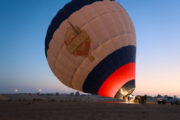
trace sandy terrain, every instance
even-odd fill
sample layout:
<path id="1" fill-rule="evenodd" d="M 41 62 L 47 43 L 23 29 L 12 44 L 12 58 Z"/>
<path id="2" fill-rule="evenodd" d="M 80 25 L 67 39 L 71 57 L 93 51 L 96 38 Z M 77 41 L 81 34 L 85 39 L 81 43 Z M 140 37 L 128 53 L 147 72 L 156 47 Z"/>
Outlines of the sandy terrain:
<path id="1" fill-rule="evenodd" d="M 7 100 L 9 99 L 9 98 L 5 96 L 0 95 L 0 100 L 4 100 L 2 101 Z"/>
<path id="2" fill-rule="evenodd" d="M 0 120 L 180 120 L 180 105 L 167 105 L 147 104 L 143 105 L 133 104 L 106 103 L 88 102 L 71 102 L 45 101 L 33 101 L 35 102 L 29 101 L 0 101 Z"/>

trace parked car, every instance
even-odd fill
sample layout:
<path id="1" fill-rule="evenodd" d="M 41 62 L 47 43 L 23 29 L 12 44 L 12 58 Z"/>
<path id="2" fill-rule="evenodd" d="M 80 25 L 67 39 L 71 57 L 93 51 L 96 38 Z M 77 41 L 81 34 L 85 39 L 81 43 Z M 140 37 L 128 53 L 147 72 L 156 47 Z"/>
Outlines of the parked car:
<path id="1" fill-rule="evenodd" d="M 178 98 L 168 97 L 161 97 L 163 98 L 158 98 L 157 101 L 158 104 L 164 104 L 168 103 L 172 104 L 176 104 L 176 105 L 180 104 L 180 100 Z"/>

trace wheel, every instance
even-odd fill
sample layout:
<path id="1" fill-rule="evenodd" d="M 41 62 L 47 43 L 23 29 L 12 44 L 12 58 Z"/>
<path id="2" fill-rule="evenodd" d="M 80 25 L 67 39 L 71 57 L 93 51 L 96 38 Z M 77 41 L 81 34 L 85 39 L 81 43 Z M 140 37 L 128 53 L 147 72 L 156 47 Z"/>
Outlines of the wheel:
<path id="1" fill-rule="evenodd" d="M 178 101 L 176 101 L 175 104 L 178 105 Z"/>
<path id="2" fill-rule="evenodd" d="M 161 104 L 161 101 L 158 101 L 158 104 Z"/>

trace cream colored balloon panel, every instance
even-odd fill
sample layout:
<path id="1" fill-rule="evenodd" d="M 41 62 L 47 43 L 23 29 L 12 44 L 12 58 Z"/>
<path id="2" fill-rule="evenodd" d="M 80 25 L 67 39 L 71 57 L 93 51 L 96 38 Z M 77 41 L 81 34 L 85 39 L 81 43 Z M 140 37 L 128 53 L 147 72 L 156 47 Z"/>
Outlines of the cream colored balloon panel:
<path id="1" fill-rule="evenodd" d="M 96 34 L 97 38 L 96 40 L 98 41 L 98 45 L 102 44 L 103 42 L 109 39 L 110 39 L 110 37 L 106 27 L 104 25 L 103 21 L 101 20 L 101 16 L 97 17 L 98 18 L 91 20 L 93 21 L 89 21 L 91 22 L 89 23 L 95 34 Z M 93 46 L 92 46 L 93 48 L 95 47 Z M 92 42 L 94 41 L 93 39 Z"/>
<path id="2" fill-rule="evenodd" d="M 95 55 L 100 61 L 99 62 L 103 59 L 105 59 L 103 58 L 108 55 L 107 54 L 105 51 L 108 51 L 105 49 L 108 49 L 104 47 L 104 42 L 103 44 L 93 51 Z M 112 46 L 113 50 L 115 49 L 113 48 Z M 110 52 L 109 50 L 108 54 Z"/>
<path id="3" fill-rule="evenodd" d="M 113 13 L 109 13 L 107 14 L 102 15 L 104 16 L 100 16 L 101 20 L 104 24 L 106 30 L 110 37 L 111 38 L 118 35 L 119 33 L 117 26 L 116 27 L 114 19 L 111 14 Z"/>
<path id="4" fill-rule="evenodd" d="M 74 76 L 72 82 L 73 88 L 77 89 L 81 91 L 82 91 L 82 88 L 84 81 L 89 73 L 94 67 L 95 66 L 99 63 L 100 59 L 98 59 L 92 52 L 92 54 L 95 58 L 96 59 L 92 62 L 90 62 L 88 58 L 85 58 L 84 60 L 77 69 L 77 70 L 74 74 Z"/>
<path id="5" fill-rule="evenodd" d="M 54 72 L 55 65 L 54 64 L 56 60 L 56 57 L 52 54 L 48 54 L 47 52 L 48 55 L 47 60 L 48 58 L 48 63 L 52 71 Z M 50 52 L 49 49 L 48 52 Z"/>
<path id="6" fill-rule="evenodd" d="M 47 56 L 52 56 L 47 58 L 51 61 L 52 61 L 51 59 L 57 58 L 56 59 L 57 59 L 59 54 L 60 53 L 62 48 L 63 48 L 64 44 L 64 37 L 63 28 L 62 30 L 63 26 L 62 25 L 60 30 L 60 28 L 56 30 L 54 34 L 52 39 L 49 44 L 49 48 L 47 54 Z M 55 65 L 57 61 L 58 60 L 54 60 L 56 61 L 53 60 L 53 61 L 53 63 L 49 63 L 49 64 L 53 64 L 54 67 Z"/>
<path id="7" fill-rule="evenodd" d="M 121 34 L 123 35 L 119 35 L 111 39 L 112 45 L 113 43 L 113 47 L 116 51 L 117 50 L 122 47 L 129 45 L 128 40 L 127 42 L 127 37 L 128 39 L 129 35 Z M 131 44 L 130 43 L 130 45 L 131 45 Z"/>
<path id="8" fill-rule="evenodd" d="M 113 4 L 104 4 L 107 5 L 109 9 L 112 9 L 111 7 L 112 5 L 113 7 L 113 10 L 111 10 L 111 14 L 113 19 L 118 27 L 120 31 L 120 33 L 124 33 L 129 32 L 131 28 L 130 27 L 126 27 L 130 24 L 127 22 L 129 22 L 128 18 L 128 14 L 126 12 L 121 6 L 122 5 L 120 5 L 115 2 L 111 3 Z"/>
<path id="9" fill-rule="evenodd" d="M 122 14 L 128 23 L 129 27 L 128 27 L 131 33 L 135 33 L 134 26 L 130 17 L 123 7 L 119 4 L 118 5 L 115 1 L 115 4 L 113 1 L 113 3 L 116 8 L 116 10 L 117 8 L 119 12 L 122 12 Z M 114 17 L 117 17 L 117 14 L 119 14 L 118 12 L 115 16 L 114 14 Z"/>
<path id="10" fill-rule="evenodd" d="M 128 21 L 129 25 L 131 34 L 132 33 L 136 36 L 134 25 L 131 20 L 130 15 L 129 17 L 128 13 L 126 13 L 127 15 L 127 19 L 129 22 Z"/>
<path id="11" fill-rule="evenodd" d="M 102 50 L 100 51 L 103 51 L 104 55 L 104 57 L 103 58 L 110 54 L 117 49 L 115 48 L 113 42 L 112 41 L 112 37 L 111 39 L 105 42 L 102 46 Z"/>
<path id="12" fill-rule="evenodd" d="M 64 45 L 64 41 L 62 40 L 63 38 L 62 30 L 61 32 L 60 29 L 57 29 L 54 34 L 53 37 L 54 38 L 50 41 L 49 45 L 48 54 L 47 52 L 48 58 L 48 60 L 51 67 L 52 65 L 54 70 L 55 68 L 55 64 L 56 64 L 59 53 L 63 47 Z"/>
<path id="13" fill-rule="evenodd" d="M 94 3 L 92 6 L 91 4 L 91 9 L 94 9 L 98 15 L 102 15 L 109 12 L 109 8 L 108 10 L 107 7 L 102 3 L 104 2 L 98 2 Z"/>
<path id="14" fill-rule="evenodd" d="M 55 39 L 52 39 L 49 46 L 50 46 L 48 50 L 48 55 L 52 54 L 55 58 L 59 57 L 57 56 L 59 53 L 59 49 L 62 47 L 58 47 L 60 46 L 55 43 Z M 55 63 L 56 62 L 52 63 L 55 64 Z M 50 57 L 50 59 L 51 59 L 51 58 Z"/>
<path id="15" fill-rule="evenodd" d="M 126 11 L 125 11 L 121 14 L 125 17 L 123 17 L 126 22 L 125 23 L 126 31 L 127 29 L 126 33 L 123 34 L 129 35 L 127 39 L 126 39 L 128 43 L 129 44 L 136 42 L 135 34 L 133 25 L 130 24 L 133 24 L 129 21 L 131 21 Z M 134 36 L 134 37 L 133 38 L 133 36 Z M 130 39 L 130 37 L 131 37 L 131 38 Z M 135 44 L 136 44 L 137 43 L 135 43 Z"/>
<path id="16" fill-rule="evenodd" d="M 79 66 L 74 74 L 72 81 L 72 84 L 73 88 L 77 89 L 81 91 L 82 91 L 82 86 L 84 82 L 84 80 L 87 76 L 87 70 L 86 72 L 87 67 L 86 69 L 87 64 L 88 63 L 86 62 L 90 60 L 84 60 L 82 63 L 83 64 L 79 64 L 81 65 Z"/>
<path id="17" fill-rule="evenodd" d="M 104 25 L 99 17 L 95 19 L 94 19 L 91 21 L 90 21 L 88 26 L 90 26 L 86 28 L 88 29 L 86 30 L 91 29 L 93 33 L 94 34 L 90 35 L 90 37 L 92 40 L 91 44 L 92 42 L 92 49 L 95 49 L 96 48 L 104 42 L 102 41 L 104 41 L 110 38 L 110 37 Z"/>
<path id="18" fill-rule="evenodd" d="M 130 17 L 126 11 L 124 11 L 122 15 L 124 15 L 128 25 L 127 28 L 128 28 L 128 32 L 133 33 L 135 36 L 135 31 L 134 26 L 132 22 Z"/>
<path id="19" fill-rule="evenodd" d="M 88 22 L 92 28 L 89 28 L 93 30 L 96 35 L 97 38 L 96 39 L 92 39 L 93 43 L 92 41 L 92 45 L 93 49 L 97 47 L 97 45 L 101 44 L 104 41 L 102 40 L 106 40 L 110 38 L 109 37 L 106 29 L 102 20 L 101 21 L 101 16 L 108 13 L 109 12 L 108 9 L 107 10 L 104 6 L 103 8 L 105 8 L 106 9 L 102 9 L 102 5 L 103 6 L 102 2 L 97 2 L 87 7 L 82 8 L 82 10 L 80 10 L 81 14 L 85 16 L 84 17 Z"/>
<path id="20" fill-rule="evenodd" d="M 121 14 L 120 16 L 121 13 L 117 12 L 113 12 L 112 15 L 116 24 L 116 26 L 119 32 L 119 34 L 121 34 L 125 33 L 125 29 L 124 31 L 125 28 L 125 24 L 124 26 L 123 21 L 121 18 Z"/>
<path id="21" fill-rule="evenodd" d="M 132 35 L 128 35 L 128 43 L 131 45 L 135 45 L 136 47 L 136 35 L 134 34 L 130 34 Z"/>
<path id="22" fill-rule="evenodd" d="M 68 23 L 65 21 L 64 21 L 62 25 L 57 29 L 53 35 L 53 39 L 49 42 L 51 43 L 49 44 L 54 43 L 54 46 L 52 44 L 52 46 L 50 45 L 49 49 L 53 49 L 55 48 L 53 47 L 58 47 L 56 48 L 58 49 L 55 54 L 58 59 L 58 56 L 61 51 L 65 45 L 64 44 L 64 35 L 67 28 L 66 27 Z"/>
<path id="23" fill-rule="evenodd" d="M 126 11 L 125 11 L 123 12 L 122 13 L 122 14 L 124 17 L 125 22 L 126 20 L 125 24 L 126 22 L 127 33 L 133 33 L 135 31 L 131 28 L 132 26 L 130 24 L 129 20 L 130 20 Z"/>
<path id="24" fill-rule="evenodd" d="M 62 53 L 60 53 L 60 55 L 57 61 L 56 68 L 59 69 L 58 72 L 63 75 L 67 77 L 65 78 L 68 78 L 68 83 L 71 83 L 73 75 L 77 68 L 81 62 L 83 58 L 81 57 L 74 56 L 68 53 L 67 49 L 66 48 L 65 46 L 62 51 Z"/>
<path id="25" fill-rule="evenodd" d="M 76 25 L 80 27 L 80 28 L 84 25 L 88 23 L 86 19 L 84 17 L 80 12 L 80 10 L 78 10 L 78 11 L 73 13 L 68 19 L 71 23 L 72 22 L 73 25 Z"/>
<path id="26" fill-rule="evenodd" d="M 101 2 L 104 4 L 104 7 L 105 5 L 107 9 L 112 12 L 113 11 L 117 11 L 117 10 L 113 3 L 117 4 L 117 2 L 103 1 L 105 2 Z"/>
<path id="27" fill-rule="evenodd" d="M 53 36 L 53 38 L 55 41 L 55 42 L 59 47 L 58 53 L 59 52 L 61 52 L 61 49 L 65 46 L 64 42 L 65 44 L 64 40 L 65 38 L 65 34 L 67 30 L 67 26 L 69 25 L 68 21 L 63 21 L 59 28 L 56 30 Z"/>
<path id="28" fill-rule="evenodd" d="M 120 12 L 125 11 L 125 10 L 121 5 L 116 2 L 112 2 L 113 6 L 117 9 L 116 10 Z"/>
<path id="29" fill-rule="evenodd" d="M 81 59 L 83 58 L 75 56 L 70 53 L 69 54 L 69 50 L 68 52 L 64 42 L 65 41 L 65 38 L 63 37 L 55 40 L 59 40 L 64 41 L 62 42 L 63 46 L 62 49 L 61 47 L 58 54 L 56 67 L 59 68 L 63 67 L 62 68 L 61 74 L 66 74 L 66 78 L 67 76 L 69 80 L 68 80 L 69 82 L 72 78 L 73 73 L 78 65 L 82 62 L 79 62 L 83 60 Z M 60 27 L 61 28 L 59 28 L 61 32 L 62 30 L 64 35 L 61 36 L 65 36 L 67 29 L 67 28 L 71 27 L 70 26 L 67 21 L 64 21 Z M 70 74 L 72 75 L 67 74 L 66 72 L 72 73 Z M 64 65 L 66 66 L 63 66 Z"/>
<path id="30" fill-rule="evenodd" d="M 111 34 L 108 36 L 116 36 L 118 33 L 117 27 L 115 26 L 115 22 L 113 16 L 111 14 L 114 12 L 118 12 L 117 10 L 113 5 L 109 5 L 109 1 L 105 1 L 103 2 L 99 2 L 95 3 L 92 5 L 93 9 L 95 9 L 99 15 L 99 18 L 103 24 L 106 28 L 105 28 L 108 33 L 106 34 Z M 105 40 L 104 42 L 109 39 L 110 38 L 106 39 Z M 112 2 L 110 3 L 112 4 Z"/>
<path id="31" fill-rule="evenodd" d="M 82 29 L 86 30 L 89 35 L 89 36 L 91 40 L 91 46 L 90 51 L 91 51 L 99 46 L 99 40 L 97 36 L 97 32 L 96 34 L 94 30 L 93 29 L 93 28 L 89 22 L 87 25 L 86 23 L 85 27 L 84 25 Z"/>
<path id="32" fill-rule="evenodd" d="M 56 66 L 56 72 L 55 72 L 57 76 L 62 75 L 60 76 L 65 76 L 66 79 L 60 79 L 61 81 L 67 85 L 67 83 L 69 87 L 72 79 L 73 74 L 81 62 L 83 58 L 82 57 L 78 57 L 73 55 L 68 52 L 65 45 L 64 44 L 64 39 L 65 39 L 64 37 L 66 33 L 68 27 L 70 27 L 67 23 L 67 21 L 64 21 L 60 27 L 59 30 L 61 31 L 56 31 L 56 33 L 53 38 L 56 40 L 54 41 L 61 41 L 58 48 L 60 49 L 58 50 L 57 50 L 55 54 L 57 54 L 57 59 L 55 65 L 56 63 L 55 68 Z M 53 53 L 55 52 L 51 51 L 51 49 L 54 47 L 51 47 L 51 44 L 50 47 L 50 51 Z M 56 43 L 52 40 L 50 44 L 52 43 Z M 58 33 L 60 33 L 61 37 L 60 38 Z M 60 32 L 62 31 L 63 33 Z M 57 53 L 58 51 L 58 55 Z"/>
<path id="33" fill-rule="evenodd" d="M 58 45 L 56 44 L 54 39 L 53 38 L 49 44 L 49 48 L 47 52 L 48 58 L 48 62 L 52 69 L 53 71 L 55 68 L 55 64 L 57 60 L 58 53 L 59 49 L 60 49 Z"/>
<path id="34" fill-rule="evenodd" d="M 129 19 L 129 15 L 127 13 L 123 8 L 122 6 L 116 3 L 113 3 L 114 7 L 117 11 L 111 13 L 111 14 L 115 20 L 117 25 L 121 25 L 118 27 L 120 28 L 118 29 L 125 30 L 120 33 L 130 32 L 131 31 L 131 27 L 129 27 L 129 22 L 132 20 Z M 119 23 L 118 21 L 119 19 Z"/>
<path id="35" fill-rule="evenodd" d="M 57 60 L 56 67 L 59 68 L 57 67 L 62 67 L 63 66 L 64 71 L 68 71 L 69 69 L 69 73 L 70 72 L 74 71 L 74 68 L 78 65 L 80 64 L 81 59 L 79 58 L 80 59 L 77 58 L 76 60 L 76 56 L 73 56 L 69 55 L 69 54 L 66 47 L 63 47 L 62 51 L 63 52 L 59 54 L 59 56 Z"/>
<path id="36" fill-rule="evenodd" d="M 85 20 L 88 22 L 95 18 L 99 16 L 97 13 L 98 12 L 94 9 L 92 9 L 92 5 L 96 4 L 95 3 L 91 5 L 88 5 L 82 8 L 78 11 L 76 12 L 78 12 L 82 15 L 83 15 Z"/>
<path id="37" fill-rule="evenodd" d="M 123 11 L 124 12 L 120 12 L 122 13 L 118 15 L 119 17 L 119 19 L 122 23 L 124 25 L 122 29 L 124 30 L 123 34 L 126 33 L 124 34 L 130 33 L 131 29 L 130 31 L 129 22 L 128 20 L 127 22 L 127 13 Z"/>
<path id="38" fill-rule="evenodd" d="M 71 80 L 70 82 L 68 77 L 63 75 L 63 74 L 56 70 L 55 71 L 54 73 L 58 79 L 64 84 L 69 87 L 72 87 Z"/>
<path id="39" fill-rule="evenodd" d="M 71 84 L 71 80 L 73 73 L 75 69 L 73 69 L 73 67 L 70 61 L 66 56 L 65 54 L 61 54 L 60 52 L 59 58 L 57 59 L 56 66 L 56 70 L 55 68 L 56 72 L 57 74 L 58 72 L 57 77 L 59 75 L 63 76 L 62 75 L 67 79 L 60 79 L 63 83 L 68 84 L 69 87 Z M 66 49 L 65 47 L 64 49 Z"/>
<path id="40" fill-rule="evenodd" d="M 64 35 L 65 33 L 62 28 L 60 29 L 59 27 L 55 32 L 53 36 L 53 40 L 54 40 L 56 45 L 57 45 L 59 49 L 58 51 L 59 53 L 61 49 L 62 49 L 64 45 Z"/>

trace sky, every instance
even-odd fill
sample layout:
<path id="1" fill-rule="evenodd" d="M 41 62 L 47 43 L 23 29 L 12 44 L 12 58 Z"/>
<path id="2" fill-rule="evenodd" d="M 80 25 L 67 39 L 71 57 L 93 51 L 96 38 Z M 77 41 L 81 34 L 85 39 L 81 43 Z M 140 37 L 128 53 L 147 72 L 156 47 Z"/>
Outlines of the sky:
<path id="1" fill-rule="evenodd" d="M 63 85 L 55 76 L 51 71 L 46 60 L 44 49 L 45 38 L 48 27 L 52 19 L 56 14 L 58 10 L 62 8 L 62 7 L 71 0 L 0 0 L 0 93 L 12 93 L 16 90 L 23 93 L 32 92 L 36 92 L 40 89 L 44 92 L 72 92 L 75 91 Z M 136 77 L 136 89 L 134 93 L 142 95 L 146 94 L 151 95 L 155 95 L 159 94 L 166 95 L 175 95 L 180 96 L 180 30 L 180 1 L 178 0 L 115 0 L 119 3 L 127 10 L 134 24 L 136 30 L 137 42 Z"/>

